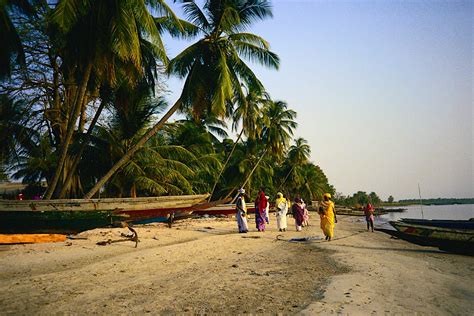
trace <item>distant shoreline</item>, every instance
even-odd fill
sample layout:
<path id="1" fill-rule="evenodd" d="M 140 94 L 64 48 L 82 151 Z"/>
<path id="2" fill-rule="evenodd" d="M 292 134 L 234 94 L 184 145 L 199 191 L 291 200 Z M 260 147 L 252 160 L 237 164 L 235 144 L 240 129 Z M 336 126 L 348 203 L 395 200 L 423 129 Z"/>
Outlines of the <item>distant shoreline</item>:
<path id="1" fill-rule="evenodd" d="M 474 204 L 474 198 L 464 198 L 460 199 L 446 198 L 438 198 L 436 199 L 421 199 L 423 205 L 459 205 Z M 420 199 L 407 199 L 405 200 L 401 200 L 397 202 L 387 203 L 389 202 L 383 202 L 380 206 L 388 207 L 389 206 L 401 206 L 420 205 Z"/>

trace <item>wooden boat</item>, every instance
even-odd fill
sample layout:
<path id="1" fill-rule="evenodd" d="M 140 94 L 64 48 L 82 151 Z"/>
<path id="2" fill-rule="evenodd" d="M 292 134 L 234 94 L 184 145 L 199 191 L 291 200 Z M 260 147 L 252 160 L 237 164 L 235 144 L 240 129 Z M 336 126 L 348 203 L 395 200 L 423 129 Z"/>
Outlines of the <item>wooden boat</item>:
<path id="1" fill-rule="evenodd" d="M 457 229 L 470 229 L 474 230 L 474 218 L 472 218 L 468 220 L 429 220 L 421 219 L 401 218 L 400 221 L 411 224 L 424 225 L 436 227 L 450 228 Z"/>
<path id="2" fill-rule="evenodd" d="M 92 199 L 88 200 L 79 199 L 57 200 L 26 200 L 22 201 L 12 200 L 0 200 L 0 233 L 75 233 L 94 228 L 118 225 L 122 222 L 135 222 L 153 218 L 163 217 L 174 212 L 192 212 L 193 208 L 206 199 L 208 194 L 200 195 L 167 196 L 157 197 L 121 198 Z M 202 203 L 201 208 L 205 207 Z"/>
<path id="3" fill-rule="evenodd" d="M 195 210 L 193 211 L 193 215 L 195 215 L 202 216 L 207 214 L 208 215 L 214 216 L 219 215 L 232 215 L 236 213 L 236 205 L 234 204 L 220 204 L 215 206 L 200 210 Z M 247 208 L 247 212 L 250 213 L 255 212 L 255 207 L 254 203 L 246 203 Z"/>
<path id="4" fill-rule="evenodd" d="M 389 222 L 399 233 L 399 237 L 417 243 L 424 245 L 436 246 L 443 250 L 460 252 L 474 253 L 474 229 L 467 227 L 462 227 L 459 224 L 456 228 L 436 226 L 431 226 L 432 222 L 426 223 L 423 219 L 419 223 L 401 221 L 393 221 Z"/>
<path id="5" fill-rule="evenodd" d="M 339 215 L 358 216 L 365 216 L 365 215 L 364 211 L 359 209 L 345 208 L 341 208 L 336 206 L 336 214 Z M 375 210 L 374 215 L 377 216 L 381 215 L 386 214 L 386 212 L 379 210 Z"/>

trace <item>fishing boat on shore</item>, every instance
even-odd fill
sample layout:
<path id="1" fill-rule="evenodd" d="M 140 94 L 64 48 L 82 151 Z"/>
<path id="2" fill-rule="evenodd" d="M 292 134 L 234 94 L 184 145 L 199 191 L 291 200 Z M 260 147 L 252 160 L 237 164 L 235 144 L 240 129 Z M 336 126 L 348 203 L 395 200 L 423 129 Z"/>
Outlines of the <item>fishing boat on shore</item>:
<path id="1" fill-rule="evenodd" d="M 355 209 L 344 207 L 337 207 L 336 205 L 336 214 L 338 215 L 357 216 L 365 216 L 365 214 L 363 210 L 359 209 Z M 386 214 L 386 212 L 382 210 L 378 209 L 376 209 L 374 213 L 375 216 Z"/>
<path id="2" fill-rule="evenodd" d="M 191 213 L 197 209 L 206 208 L 207 203 L 201 203 L 208 197 L 208 193 L 200 195 L 165 196 L 157 197 L 121 198 L 109 198 L 85 200 L 81 199 L 37 200 L 0 200 L 0 233 L 55 233 L 70 234 L 101 227 L 118 226 L 123 222 L 132 223 L 154 218 L 166 217 L 170 214 Z"/>
<path id="3" fill-rule="evenodd" d="M 460 229 L 470 229 L 474 230 L 474 218 L 472 218 L 468 220 L 437 220 L 435 219 L 433 220 L 421 219 L 403 218 L 399 220 L 405 223 L 407 223 L 430 226 L 447 228 Z"/>
<path id="4" fill-rule="evenodd" d="M 435 246 L 443 250 L 449 251 L 474 253 L 474 221 L 470 220 L 462 221 L 438 220 L 406 219 L 388 222 L 398 231 L 400 238 L 423 245 Z"/>
<path id="5" fill-rule="evenodd" d="M 213 206 L 205 209 L 195 210 L 193 213 L 193 215 L 201 216 L 206 215 L 214 216 L 223 215 L 232 215 L 236 213 L 236 205 L 234 204 L 218 204 L 220 205 Z M 255 212 L 255 207 L 254 203 L 246 203 L 248 213 Z"/>

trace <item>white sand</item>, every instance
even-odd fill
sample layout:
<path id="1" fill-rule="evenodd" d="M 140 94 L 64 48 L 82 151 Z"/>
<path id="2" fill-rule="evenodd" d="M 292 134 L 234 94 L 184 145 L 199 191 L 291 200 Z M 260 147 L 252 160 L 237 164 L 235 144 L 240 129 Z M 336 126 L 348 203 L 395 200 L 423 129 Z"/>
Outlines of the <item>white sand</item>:
<path id="1" fill-rule="evenodd" d="M 474 257 L 443 253 L 434 248 L 413 245 L 380 232 L 365 232 L 365 223 L 341 216 L 336 228 L 336 239 L 330 242 L 319 240 L 303 243 L 291 243 L 286 240 L 294 237 L 321 236 L 318 219 L 312 219 L 312 226 L 298 234 L 291 225 L 289 233 L 276 232 L 274 216 L 269 231 L 262 233 L 237 234 L 234 220 L 186 220 L 169 229 L 160 224 L 136 227 L 141 241 L 136 249 L 130 241 L 101 246 L 96 245 L 96 241 L 121 239 L 120 232 L 129 233 L 126 229 L 97 229 L 80 234 L 85 240 L 69 240 L 62 243 L 3 246 L 0 250 L 0 314 L 170 314 L 183 313 L 238 314 L 283 313 L 364 315 L 371 314 L 409 314 L 472 315 L 471 303 L 474 299 Z"/>

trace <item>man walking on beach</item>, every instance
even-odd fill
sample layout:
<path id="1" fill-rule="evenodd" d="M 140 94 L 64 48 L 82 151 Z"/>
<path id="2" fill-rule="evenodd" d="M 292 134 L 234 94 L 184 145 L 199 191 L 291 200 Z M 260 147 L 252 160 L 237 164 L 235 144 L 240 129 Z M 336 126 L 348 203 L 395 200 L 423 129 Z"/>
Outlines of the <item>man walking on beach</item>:
<path id="1" fill-rule="evenodd" d="M 372 204 L 368 203 L 364 210 L 365 215 L 367 224 L 367 230 L 368 232 L 370 227 L 373 233 L 374 231 L 374 212 L 375 210 Z"/>

